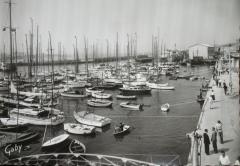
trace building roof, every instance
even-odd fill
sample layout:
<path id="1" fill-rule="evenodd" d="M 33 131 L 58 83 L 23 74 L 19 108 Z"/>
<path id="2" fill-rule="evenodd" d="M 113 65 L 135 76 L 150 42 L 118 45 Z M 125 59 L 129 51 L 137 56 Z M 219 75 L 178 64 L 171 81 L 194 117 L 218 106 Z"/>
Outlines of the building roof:
<path id="1" fill-rule="evenodd" d="M 191 45 L 187 48 L 195 47 L 193 46 L 201 45 L 207 47 L 214 47 L 214 46 L 209 44 L 203 43 L 197 43 L 193 45 Z"/>

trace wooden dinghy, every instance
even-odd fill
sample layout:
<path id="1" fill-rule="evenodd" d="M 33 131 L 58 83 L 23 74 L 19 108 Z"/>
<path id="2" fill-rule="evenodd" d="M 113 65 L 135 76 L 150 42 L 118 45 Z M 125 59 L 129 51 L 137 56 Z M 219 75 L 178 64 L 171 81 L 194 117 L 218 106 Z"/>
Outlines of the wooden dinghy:
<path id="1" fill-rule="evenodd" d="M 165 112 L 169 111 L 170 107 L 170 106 L 167 102 L 165 105 L 164 103 L 161 107 L 161 111 Z"/>
<path id="2" fill-rule="evenodd" d="M 120 127 L 116 126 L 113 134 L 115 136 L 120 136 L 125 134 L 129 132 L 130 128 L 130 126 L 125 124 L 124 124 L 122 128 L 122 130 Z"/>
<path id="3" fill-rule="evenodd" d="M 73 140 L 72 141 L 69 146 L 69 152 L 72 153 L 85 153 L 86 151 L 86 146 L 82 143 L 79 141 L 75 139 Z"/>
<path id="4" fill-rule="evenodd" d="M 138 110 L 142 109 L 143 105 L 141 104 L 137 104 L 129 102 L 124 102 L 119 104 L 121 105 L 120 106 L 124 108 L 126 108 L 132 110 Z"/>

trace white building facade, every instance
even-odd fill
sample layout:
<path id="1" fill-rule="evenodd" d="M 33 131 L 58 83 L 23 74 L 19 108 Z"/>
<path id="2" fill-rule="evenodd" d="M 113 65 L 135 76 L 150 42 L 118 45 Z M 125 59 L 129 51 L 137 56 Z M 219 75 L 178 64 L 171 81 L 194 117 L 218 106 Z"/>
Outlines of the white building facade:
<path id="1" fill-rule="evenodd" d="M 189 58 L 190 60 L 194 59 L 194 57 L 198 58 L 207 59 L 213 59 L 214 53 L 214 47 L 212 45 L 204 44 L 196 44 L 191 46 L 190 46 L 188 50 L 189 50 Z"/>

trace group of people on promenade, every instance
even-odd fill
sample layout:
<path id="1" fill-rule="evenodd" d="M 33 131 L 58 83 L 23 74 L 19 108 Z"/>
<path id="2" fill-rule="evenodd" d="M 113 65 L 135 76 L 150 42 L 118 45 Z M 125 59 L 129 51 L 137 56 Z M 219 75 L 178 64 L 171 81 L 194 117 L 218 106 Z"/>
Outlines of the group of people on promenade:
<path id="1" fill-rule="evenodd" d="M 209 152 L 210 144 L 212 144 L 213 152 L 213 153 L 217 153 L 219 152 L 218 147 L 218 135 L 220 144 L 224 144 L 223 137 L 223 125 L 221 121 L 219 119 L 216 124 L 212 129 L 211 136 L 211 140 L 209 137 L 208 133 L 208 129 L 206 129 L 204 130 L 203 139 L 205 151 L 206 155 L 210 155 L 210 150 Z M 214 72 L 213 77 L 214 83 L 213 81 L 213 86 L 216 85 L 216 87 L 225 89 L 224 90 L 224 94 L 227 95 L 230 93 L 228 92 L 232 85 L 230 84 L 229 83 L 229 88 L 228 87 L 225 81 L 226 80 L 222 80 L 217 72 Z M 224 150 L 220 150 L 221 153 L 219 157 L 219 165 L 223 165 L 221 166 L 227 165 L 231 165 L 231 163 L 229 158 L 227 154 L 226 155 Z M 211 109 L 215 108 L 213 107 L 212 106 L 215 100 L 215 93 L 213 89 L 212 89 L 210 93 L 209 99 L 210 109 Z M 238 156 L 236 160 L 233 164 L 233 165 L 240 166 L 240 156 Z"/>

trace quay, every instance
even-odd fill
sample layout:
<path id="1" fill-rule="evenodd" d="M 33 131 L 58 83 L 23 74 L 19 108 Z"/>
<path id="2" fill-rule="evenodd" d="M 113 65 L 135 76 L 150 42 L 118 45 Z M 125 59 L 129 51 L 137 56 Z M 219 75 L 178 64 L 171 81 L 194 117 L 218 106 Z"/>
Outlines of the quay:
<path id="1" fill-rule="evenodd" d="M 199 120 L 195 134 L 195 141 L 192 140 L 192 150 L 190 155 L 190 160 L 189 165 L 219 165 L 219 156 L 223 150 L 227 156 L 228 154 L 231 164 L 233 165 L 237 159 L 238 156 L 240 156 L 240 121 L 239 98 L 239 71 L 237 72 L 231 72 L 232 86 L 232 90 L 229 90 L 229 86 L 228 87 L 228 93 L 229 94 L 225 95 L 223 87 L 218 87 L 213 79 L 211 79 L 209 86 L 211 89 L 207 92 L 206 97 Z M 223 127 L 223 144 L 220 144 L 220 139 L 217 135 L 217 141 L 218 153 L 214 153 L 212 144 L 211 142 L 209 148 L 210 150 L 210 155 L 205 154 L 204 144 L 202 135 L 204 131 L 204 129 L 208 129 L 208 134 L 211 141 L 212 127 L 215 127 L 218 120 L 222 121 Z M 229 73 L 219 74 L 219 77 L 223 82 L 224 80 L 228 86 L 229 84 L 230 78 Z M 210 109 L 210 103 L 209 98 L 211 90 L 213 88 L 215 95 L 215 100 L 212 104 L 212 109 Z"/>

